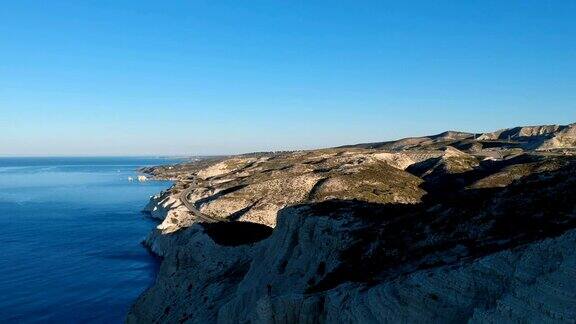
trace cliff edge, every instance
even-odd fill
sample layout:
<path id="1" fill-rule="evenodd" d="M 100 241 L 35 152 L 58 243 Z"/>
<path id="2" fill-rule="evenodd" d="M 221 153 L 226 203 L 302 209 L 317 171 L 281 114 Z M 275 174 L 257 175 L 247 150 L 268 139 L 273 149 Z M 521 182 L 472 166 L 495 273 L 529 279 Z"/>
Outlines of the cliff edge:
<path id="1" fill-rule="evenodd" d="M 388 323 L 405 322 L 576 322 L 576 253 L 573 248 L 576 241 L 576 167 L 569 126 L 512 131 L 530 145 L 517 145 L 503 131 L 484 136 L 458 132 L 451 132 L 416 140 L 402 140 L 382 146 L 366 145 L 311 151 L 250 154 L 148 170 L 150 174 L 161 177 L 169 172 L 176 182 L 172 188 L 152 198 L 146 210 L 162 222 L 144 243 L 164 259 L 155 284 L 139 297 L 127 316 L 128 323 L 145 322 L 260 323 L 323 322 Z M 533 145 L 544 137 L 545 141 L 563 138 L 562 146 L 544 150 Z M 198 218 L 198 212 L 218 220 L 207 224 Z"/>

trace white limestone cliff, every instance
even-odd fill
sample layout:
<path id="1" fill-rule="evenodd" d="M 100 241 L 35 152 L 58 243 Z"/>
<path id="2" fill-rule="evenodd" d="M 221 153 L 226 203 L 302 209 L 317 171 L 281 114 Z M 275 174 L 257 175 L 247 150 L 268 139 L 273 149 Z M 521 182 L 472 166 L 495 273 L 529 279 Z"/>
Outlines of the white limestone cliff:
<path id="1" fill-rule="evenodd" d="M 450 265 L 420 270 L 389 280 L 384 280 L 372 286 L 360 283 L 347 282 L 325 291 L 307 293 L 306 289 L 320 280 L 339 265 L 339 253 L 350 245 L 351 239 L 347 234 L 355 225 L 345 218 L 306 217 L 306 207 L 288 209 L 280 215 L 277 228 L 269 238 L 256 243 L 237 246 L 220 246 L 206 234 L 201 225 L 195 225 L 185 230 L 148 242 L 154 250 L 165 257 L 156 284 L 140 297 L 128 315 L 128 323 L 154 322 L 237 323 L 242 322 L 265 323 L 351 323 L 367 323 L 460 322 L 483 323 L 518 322 L 539 323 L 576 322 L 576 250 L 576 230 L 571 230 L 560 236 L 486 256 L 469 262 L 457 262 Z"/>
<path id="2" fill-rule="evenodd" d="M 474 134 L 449 132 L 433 136 L 345 148 L 239 156 L 197 164 L 151 169 L 155 177 L 176 179 L 173 187 L 151 198 L 145 210 L 161 222 L 144 241 L 150 250 L 164 259 L 156 283 L 139 298 L 127 317 L 129 323 L 167 322 L 194 323 L 421 323 L 454 322 L 489 323 L 513 322 L 541 323 L 576 322 L 576 213 L 571 195 L 576 189 L 576 163 L 573 158 L 576 134 L 576 124 L 565 126 L 546 126 L 515 128 L 482 135 L 478 140 Z M 224 221 L 216 224 L 196 224 L 197 220 L 182 202 L 183 197 L 203 214 Z M 254 238 L 246 231 L 246 226 L 275 227 L 271 236 Z M 234 238 L 249 238 L 240 244 Z M 351 209 L 339 208 L 338 202 Z"/>

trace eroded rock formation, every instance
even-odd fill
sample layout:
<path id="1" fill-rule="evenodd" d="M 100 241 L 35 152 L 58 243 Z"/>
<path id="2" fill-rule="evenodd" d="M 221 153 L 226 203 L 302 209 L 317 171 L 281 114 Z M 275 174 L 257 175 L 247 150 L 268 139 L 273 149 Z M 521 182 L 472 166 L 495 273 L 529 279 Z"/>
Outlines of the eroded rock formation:
<path id="1" fill-rule="evenodd" d="M 146 170 L 151 175 L 178 180 L 172 188 L 152 198 L 146 210 L 163 222 L 145 241 L 151 250 L 164 258 L 156 283 L 139 298 L 128 315 L 128 322 L 268 323 L 317 322 L 393 323 L 402 322 L 576 322 L 576 199 L 576 160 L 573 154 L 573 125 L 513 129 L 477 136 L 468 133 L 448 132 L 435 136 L 314 151 L 251 154 Z M 217 223 L 203 224 L 182 202 L 184 198 L 201 212 L 221 220 Z M 533 144 L 559 139 L 566 143 L 545 151 Z M 514 139 L 530 145 L 509 145 Z"/>

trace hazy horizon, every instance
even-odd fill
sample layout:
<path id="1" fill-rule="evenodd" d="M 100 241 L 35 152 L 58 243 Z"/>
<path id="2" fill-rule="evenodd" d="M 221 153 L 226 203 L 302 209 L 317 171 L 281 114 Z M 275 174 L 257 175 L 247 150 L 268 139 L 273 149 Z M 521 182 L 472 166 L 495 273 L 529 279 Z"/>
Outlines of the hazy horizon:
<path id="1" fill-rule="evenodd" d="M 343 143 L 338 145 L 318 147 L 282 149 L 243 151 L 238 151 L 226 153 L 200 154 L 173 153 L 163 154 L 147 153 L 149 154 L 75 154 L 45 154 L 29 155 L 7 154 L 0 154 L 0 158 L 102 158 L 113 157 L 136 158 L 156 158 L 160 159 L 165 158 L 187 158 L 194 157 L 217 156 L 225 156 L 230 155 L 262 152 L 281 151 L 287 151 L 310 150 L 357 144 L 391 141 L 402 139 L 403 138 L 395 138 L 391 139 L 387 139 L 374 141 L 369 141 L 350 143 Z M 436 135 L 442 132 L 437 132 L 439 133 L 414 135 L 406 137 L 414 137 L 432 135 Z M 461 130 L 451 129 L 442 131 L 456 131 L 467 132 L 467 130 Z M 509 127 L 526 126 L 539 126 L 537 125 L 517 125 Z M 571 124 L 574 122 L 568 122 L 564 124 L 555 123 L 557 125 L 564 125 Z M 485 132 L 490 132 L 500 130 L 498 129 L 491 130 L 486 130 Z M 469 132 L 470 133 L 485 133 L 483 132 Z"/>
<path id="2" fill-rule="evenodd" d="M 435 134 L 448 130 L 483 132 L 522 125 L 565 124 L 576 122 L 576 1 L 489 1 L 469 3 L 414 1 L 386 4 L 379 1 L 355 2 L 254 2 L 248 7 L 236 2 L 142 1 L 104 2 L 64 2 L 20 1 L 3 4 L 0 16 L 0 156 L 172 156 L 221 155 L 262 151 L 311 149 Z"/>

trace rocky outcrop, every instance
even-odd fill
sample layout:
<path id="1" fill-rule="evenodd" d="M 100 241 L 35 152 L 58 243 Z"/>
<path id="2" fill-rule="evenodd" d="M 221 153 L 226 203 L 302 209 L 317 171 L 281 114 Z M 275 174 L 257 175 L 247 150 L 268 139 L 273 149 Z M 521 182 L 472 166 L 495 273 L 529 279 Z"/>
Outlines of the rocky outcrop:
<path id="1" fill-rule="evenodd" d="M 545 140 L 539 148 L 549 150 L 549 149 L 564 148 L 572 148 L 576 147 L 576 124 L 572 124 L 567 126 L 563 127 L 551 138 Z"/>
<path id="2" fill-rule="evenodd" d="M 157 226 L 157 230 L 162 234 L 168 234 L 191 225 L 195 222 L 195 218 L 190 213 L 187 208 L 183 205 L 180 199 L 180 191 L 172 187 L 171 189 L 151 197 L 148 203 L 143 210 L 152 217 L 162 222 Z"/>
<path id="3" fill-rule="evenodd" d="M 335 208 L 301 206 L 280 212 L 277 228 L 268 239 L 236 246 L 218 245 L 201 225 L 195 225 L 172 236 L 170 246 L 164 248 L 164 260 L 156 284 L 142 295 L 128 315 L 128 323 L 167 322 L 236 323 L 241 322 L 268 323 L 318 322 L 337 323 L 458 322 L 572 322 L 576 320 L 576 273 L 572 270 L 576 264 L 576 253 L 573 248 L 576 238 L 576 230 L 569 230 L 557 237 L 541 240 L 469 259 L 470 251 L 462 245 L 439 251 L 432 251 L 421 258 L 439 258 L 444 261 L 435 265 L 408 269 L 398 261 L 381 279 L 364 281 L 374 275 L 370 262 L 357 270 L 367 273 L 358 273 L 355 279 L 343 281 L 334 287 L 314 288 L 339 269 L 348 265 L 346 255 L 355 245 L 354 231 L 363 229 L 367 224 L 353 213 L 341 213 L 342 206 Z M 398 260 L 410 263 L 414 260 Z"/>
<path id="4" fill-rule="evenodd" d="M 527 126 L 504 129 L 489 133 L 485 133 L 478 137 L 479 140 L 500 140 L 515 139 L 529 137 L 534 137 L 549 136 L 553 135 L 567 126 L 551 125 L 543 125 L 541 126 Z"/>
<path id="5" fill-rule="evenodd" d="M 277 212 L 284 207 L 300 203 L 337 199 L 357 199 L 369 202 L 392 203 L 417 203 L 424 194 L 418 187 L 422 180 L 400 169 L 431 156 L 443 155 L 441 151 L 435 152 L 407 153 L 394 157 L 380 152 L 366 151 L 323 150 L 254 157 L 236 157 L 219 161 L 191 173 L 186 178 L 195 177 L 194 183 L 184 180 L 179 181 L 173 188 L 152 200 L 152 206 L 147 208 L 164 221 L 158 229 L 166 233 L 190 226 L 194 222 L 194 218 L 179 201 L 181 192 L 192 185 L 193 189 L 187 198 L 203 213 L 210 216 L 237 221 L 246 221 L 275 226 Z"/>
<path id="6" fill-rule="evenodd" d="M 518 127 L 514 128 L 500 130 L 495 132 L 482 134 L 478 139 L 485 140 L 517 141 L 524 149 L 545 150 L 549 150 L 567 148 L 576 148 L 576 124 L 569 125 L 555 125 L 533 126 Z"/>
<path id="7" fill-rule="evenodd" d="M 429 150 L 440 149 L 447 146 L 478 152 L 487 149 L 504 149 L 516 148 L 527 150 L 543 150 L 576 149 L 576 124 L 570 124 L 568 125 L 552 125 L 526 126 L 503 129 L 493 132 L 478 134 L 450 131 L 435 135 L 429 136 L 407 138 L 394 141 L 360 144 L 345 146 L 342 148 L 355 149 L 359 148 L 385 150 L 398 152 L 424 149 Z"/>
<path id="8" fill-rule="evenodd" d="M 576 189 L 576 161 L 570 151 L 540 151 L 532 144 L 561 139 L 569 147 L 574 134 L 574 125 L 509 130 L 481 137 L 468 133 L 450 132 L 428 137 L 386 143 L 383 147 L 352 147 L 311 151 L 252 154 L 147 170 L 155 177 L 177 179 L 173 187 L 153 197 L 145 210 L 162 222 L 146 239 L 145 244 L 164 259 L 156 283 L 140 297 L 130 311 L 127 322 L 254 323 L 330 322 L 379 323 L 417 322 L 576 322 L 576 251 L 576 204 L 572 197 Z M 201 224 L 181 199 L 207 214 L 227 222 Z"/>

